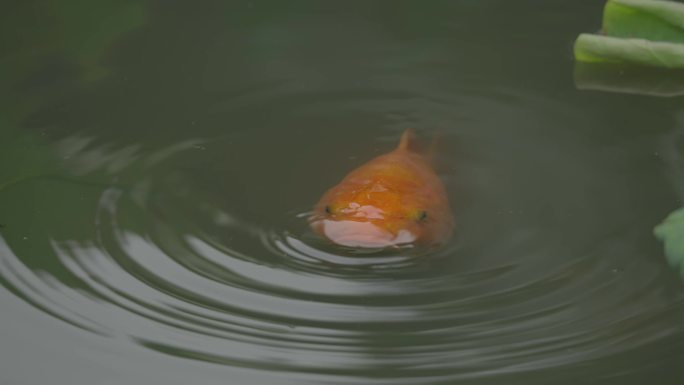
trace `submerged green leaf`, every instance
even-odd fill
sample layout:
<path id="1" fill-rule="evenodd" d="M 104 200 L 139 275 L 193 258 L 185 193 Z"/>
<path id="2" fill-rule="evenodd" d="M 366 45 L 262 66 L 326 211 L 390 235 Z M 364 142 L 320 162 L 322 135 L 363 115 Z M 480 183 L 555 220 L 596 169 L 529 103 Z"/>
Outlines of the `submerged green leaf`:
<path id="1" fill-rule="evenodd" d="M 642 65 L 671 68 L 684 68 L 684 44 L 679 44 L 663 42 L 657 42 L 640 39 L 627 39 L 587 34 L 581 34 L 577 39 L 574 46 L 574 53 L 577 61 L 586 62 L 631 63 Z"/>
<path id="2" fill-rule="evenodd" d="M 575 64 L 574 75 L 574 81 L 577 88 L 581 90 L 593 90 L 664 97 L 673 97 L 684 96 L 684 70 L 675 70 L 662 68 L 619 64 L 595 63 L 586 63 L 580 62 Z"/>
<path id="3" fill-rule="evenodd" d="M 143 25 L 145 21 L 145 9 L 140 2 L 128 0 L 102 0 L 95 2 L 84 0 L 70 0 L 57 3 L 53 10 L 60 27 L 58 32 L 65 50 L 85 61 L 95 61 L 102 57 L 112 43 L 127 33 Z"/>
<path id="4" fill-rule="evenodd" d="M 684 278 L 684 208 L 680 208 L 669 215 L 662 223 L 655 227 L 654 232 L 655 236 L 664 243 L 665 255 L 670 265 L 679 269 L 680 273 Z"/>
<path id="5" fill-rule="evenodd" d="M 603 33 L 608 36 L 630 38 L 638 38 L 657 41 L 680 43 L 684 43 L 684 4 L 671 1 L 645 0 L 611 0 L 606 3 L 603 20 Z"/>

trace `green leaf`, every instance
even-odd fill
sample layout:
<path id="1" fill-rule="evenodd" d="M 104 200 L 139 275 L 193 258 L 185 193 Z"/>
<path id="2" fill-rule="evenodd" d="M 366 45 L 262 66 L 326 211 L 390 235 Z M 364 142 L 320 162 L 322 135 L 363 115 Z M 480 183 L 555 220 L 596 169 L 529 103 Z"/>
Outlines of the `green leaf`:
<path id="1" fill-rule="evenodd" d="M 654 232 L 655 236 L 664 243 L 665 255 L 669 263 L 672 267 L 679 268 L 680 273 L 684 278 L 684 208 L 680 208 L 669 215 L 662 223 L 655 227 Z"/>
<path id="2" fill-rule="evenodd" d="M 583 34 L 579 36 L 575 43 L 574 51 L 576 60 L 580 62 L 599 63 L 630 63 L 646 66 L 670 68 L 684 68 L 684 4 L 672 1 L 650 0 L 609 0 L 604 8 L 603 23 L 603 32 L 606 36 Z"/>
<path id="3" fill-rule="evenodd" d="M 684 4 L 670 1 L 644 0 L 611 0 L 606 3 L 603 20 L 603 33 L 608 36 L 630 38 L 639 38 L 648 40 L 679 43 L 684 43 Z"/>
<path id="4" fill-rule="evenodd" d="M 574 46 L 575 60 L 582 62 L 631 63 L 648 66 L 684 69 L 684 45 L 664 42 L 657 42 L 640 39 L 627 39 L 587 34 L 581 34 L 577 39 Z"/>

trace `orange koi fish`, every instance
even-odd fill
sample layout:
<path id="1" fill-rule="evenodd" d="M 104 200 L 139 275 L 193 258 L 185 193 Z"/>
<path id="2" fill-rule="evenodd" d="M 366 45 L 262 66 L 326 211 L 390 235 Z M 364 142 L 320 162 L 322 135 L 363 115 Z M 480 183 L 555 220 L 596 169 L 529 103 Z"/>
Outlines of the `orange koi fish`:
<path id="1" fill-rule="evenodd" d="M 415 150 L 415 139 L 412 129 L 407 129 L 403 134 L 397 148 L 393 151 L 375 158 L 351 172 L 338 184 L 327 191 L 316 205 L 311 220 L 311 225 L 314 231 L 336 244 L 350 247 L 369 248 L 381 248 L 410 245 L 431 246 L 444 242 L 452 234 L 454 222 L 444 186 L 426 159 Z"/>

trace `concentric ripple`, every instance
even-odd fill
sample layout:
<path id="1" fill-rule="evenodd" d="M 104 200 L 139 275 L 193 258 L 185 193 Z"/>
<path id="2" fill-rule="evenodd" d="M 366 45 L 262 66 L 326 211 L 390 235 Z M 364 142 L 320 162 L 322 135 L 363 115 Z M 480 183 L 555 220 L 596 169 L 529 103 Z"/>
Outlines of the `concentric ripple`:
<path id="1" fill-rule="evenodd" d="M 405 123 L 395 111 L 406 110 L 421 125 L 420 115 L 467 121 L 473 116 L 448 116 L 448 107 L 463 100 L 444 101 L 415 98 L 404 104 L 402 97 L 363 101 L 322 100 L 341 116 L 360 107 L 386 113 L 387 123 L 380 135 L 339 158 L 318 149 L 279 149 L 263 143 L 258 158 L 242 148 L 253 148 L 261 133 L 185 141 L 154 150 L 136 146 L 117 148 L 75 136 L 53 143 L 53 147 L 66 162 L 70 177 L 33 177 L 2 190 L 3 212 L 19 217 L 22 209 L 10 206 L 26 193 L 34 194 L 38 220 L 6 225 L 0 242 L 2 284 L 28 303 L 64 321 L 94 333 L 126 340 L 164 354 L 233 367 L 288 373 L 304 382 L 351 383 L 452 383 L 457 380 L 498 377 L 558 368 L 578 368 L 655 343 L 681 332 L 681 291 L 666 284 L 669 280 L 666 266 L 649 258 L 649 234 L 630 210 L 630 180 L 606 177 L 619 165 L 601 146 L 591 147 L 576 134 L 559 132 L 552 138 L 534 133 L 548 128 L 549 121 L 537 121 L 528 104 L 544 104 L 558 116 L 573 116 L 559 105 L 518 96 L 513 103 L 470 98 L 471 114 L 478 114 L 479 109 L 511 115 L 512 130 L 526 130 L 529 141 L 512 142 L 492 135 L 486 116 L 470 126 L 441 132 L 442 163 L 452 165 L 441 172 L 454 203 L 460 233 L 445 247 L 434 251 L 400 250 L 369 254 L 330 245 L 316 237 L 308 228 L 309 203 L 344 171 L 391 145 Z M 277 162 L 290 151 L 304 157 L 317 155 L 319 166 L 306 161 Z M 289 110 L 298 120 L 315 119 L 309 109 Z M 252 162 L 250 170 L 229 159 Z M 611 363 L 616 371 L 638 370 Z M 321 104 L 312 110 L 327 111 Z"/>

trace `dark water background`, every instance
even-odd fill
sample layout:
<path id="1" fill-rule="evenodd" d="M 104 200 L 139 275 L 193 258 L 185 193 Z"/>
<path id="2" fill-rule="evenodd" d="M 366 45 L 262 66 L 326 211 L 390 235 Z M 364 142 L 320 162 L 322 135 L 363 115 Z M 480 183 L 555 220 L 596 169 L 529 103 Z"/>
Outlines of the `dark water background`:
<path id="1" fill-rule="evenodd" d="M 601 1 L 249 1 L 66 2 L 8 1 L 0 22 L 0 385 L 70 384 L 527 384 L 684 384 L 684 285 L 665 261 L 651 228 L 682 203 L 681 135 L 684 130 L 684 99 L 577 90 L 573 82 L 572 43 L 577 34 L 600 28 Z M 363 161 L 392 148 L 405 127 L 414 127 L 424 139 L 438 138 L 438 169 L 450 194 L 459 232 L 449 245 L 428 255 L 398 254 L 358 257 L 319 241 L 307 228 L 306 215 L 322 192 Z"/>

